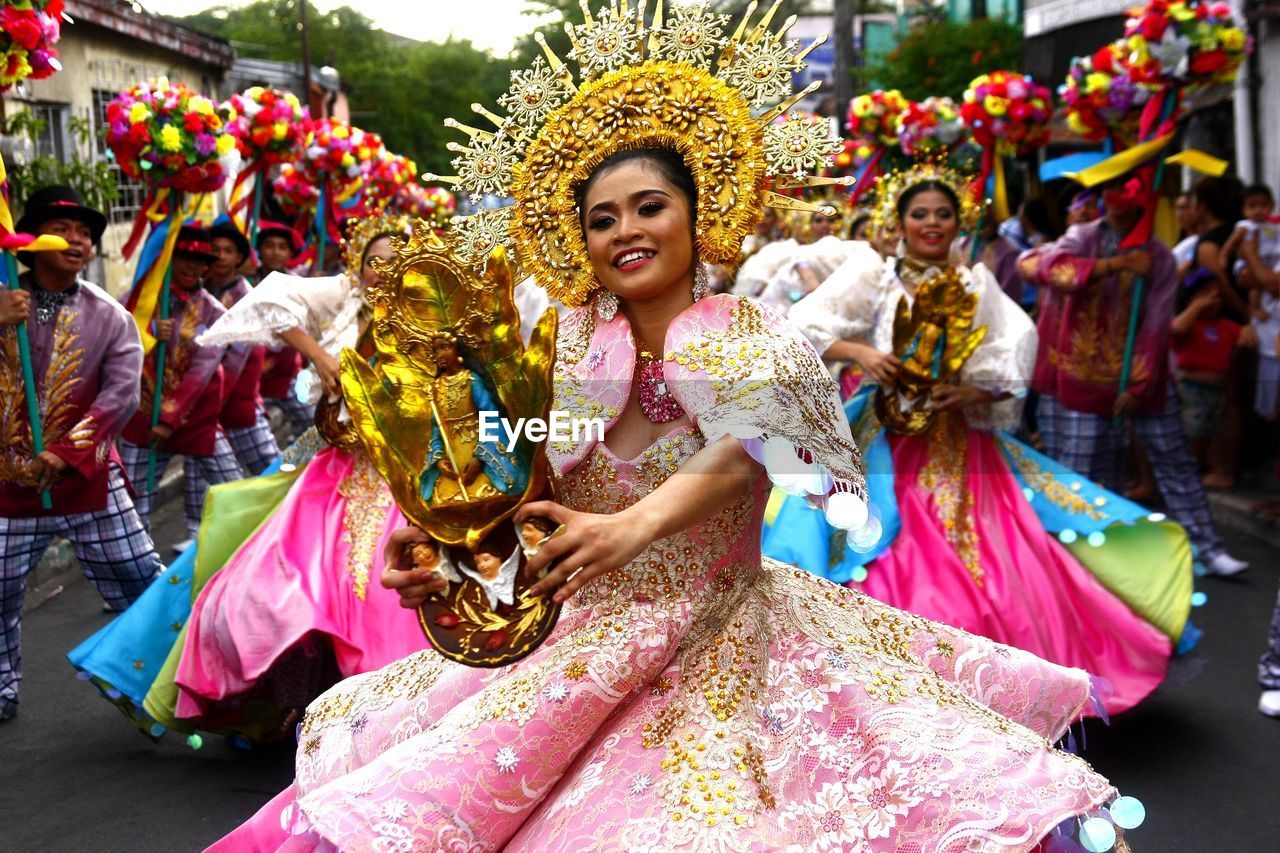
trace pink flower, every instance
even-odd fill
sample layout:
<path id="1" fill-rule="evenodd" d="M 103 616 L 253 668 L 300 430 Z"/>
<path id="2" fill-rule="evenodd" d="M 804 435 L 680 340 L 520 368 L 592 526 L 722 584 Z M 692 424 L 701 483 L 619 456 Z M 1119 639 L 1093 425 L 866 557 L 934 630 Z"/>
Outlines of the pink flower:
<path id="1" fill-rule="evenodd" d="M 0 25 L 9 36 L 15 44 L 19 45 L 28 51 L 35 49 L 42 41 L 42 29 L 34 11 L 30 9 L 21 10 L 11 5 L 5 5 L 0 10 Z"/>

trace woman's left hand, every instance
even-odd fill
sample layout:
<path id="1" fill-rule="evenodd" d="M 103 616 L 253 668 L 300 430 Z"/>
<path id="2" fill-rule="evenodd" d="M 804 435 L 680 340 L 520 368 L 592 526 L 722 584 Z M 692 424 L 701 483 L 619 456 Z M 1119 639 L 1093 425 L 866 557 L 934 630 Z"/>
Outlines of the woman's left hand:
<path id="1" fill-rule="evenodd" d="M 531 517 L 546 517 L 565 528 L 562 532 L 545 541 L 529 562 L 528 568 L 535 576 L 553 563 L 558 564 L 531 588 L 531 594 L 541 595 L 555 589 L 554 600 L 562 604 L 590 580 L 607 572 L 621 568 L 637 557 L 652 540 L 647 525 L 625 512 L 609 515 L 577 512 L 551 501 L 540 501 L 525 505 L 517 513 L 515 519 L 517 524 Z"/>
<path id="2" fill-rule="evenodd" d="M 931 393 L 932 410 L 936 412 L 944 412 L 975 405 L 994 402 L 996 397 L 989 392 L 969 385 L 948 385 L 935 386 Z"/>

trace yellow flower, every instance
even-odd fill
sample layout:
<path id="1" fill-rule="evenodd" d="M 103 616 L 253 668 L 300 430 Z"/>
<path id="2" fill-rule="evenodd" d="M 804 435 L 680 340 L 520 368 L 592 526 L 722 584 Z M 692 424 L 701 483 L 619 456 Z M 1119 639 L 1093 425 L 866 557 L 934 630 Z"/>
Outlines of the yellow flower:
<path id="1" fill-rule="evenodd" d="M 1006 114 L 1008 107 L 1008 103 L 1006 99 L 992 95 L 988 95 L 983 100 L 984 109 L 992 116 L 1002 116 Z"/>
<path id="2" fill-rule="evenodd" d="M 140 102 L 136 102 L 130 107 L 129 118 L 130 124 L 135 123 L 144 122 L 150 118 L 151 112 L 149 108 L 145 103 Z"/>
<path id="3" fill-rule="evenodd" d="M 345 139 L 350 135 L 350 131 L 348 127 L 340 125 L 332 128 L 332 137 L 339 139 Z"/>
<path id="4" fill-rule="evenodd" d="M 1245 36 L 1242 30 L 1232 27 L 1222 31 L 1220 35 L 1220 40 L 1223 48 L 1229 52 L 1238 52 L 1244 49 L 1245 41 Z"/>
<path id="5" fill-rule="evenodd" d="M 259 100 L 264 90 L 264 88 L 260 86 L 254 86 L 245 91 L 245 95 L 252 100 Z"/>
<path id="6" fill-rule="evenodd" d="M 159 136 L 159 147 L 164 151 L 171 152 L 175 152 L 180 150 L 182 146 L 182 138 L 181 133 L 177 127 L 173 125 L 167 125 L 161 129 Z"/>
<path id="7" fill-rule="evenodd" d="M 289 130 L 289 125 L 285 122 L 275 122 L 272 129 L 273 137 L 277 142 L 285 139 Z"/>
<path id="8" fill-rule="evenodd" d="M 355 159 L 353 155 L 349 152 L 344 155 L 342 159 L 341 164 L 344 168 L 348 168 L 356 163 Z"/>
<path id="9" fill-rule="evenodd" d="M 1083 121 L 1078 112 L 1070 112 L 1067 118 L 1067 124 L 1072 131 L 1077 134 L 1083 136 L 1089 133 L 1090 129 Z"/>
<path id="10" fill-rule="evenodd" d="M 188 102 L 189 109 L 200 115 L 210 115 L 215 112 L 215 108 L 212 102 L 207 98 L 201 95 L 197 95 L 190 98 Z"/>
<path id="11" fill-rule="evenodd" d="M 285 94 L 284 100 L 293 108 L 295 112 L 299 111 L 301 107 L 299 99 L 292 93 L 290 92 Z"/>
<path id="12" fill-rule="evenodd" d="M 1111 79 L 1109 75 L 1101 72 L 1094 72 L 1087 75 L 1085 79 L 1085 92 L 1090 94 L 1099 91 L 1109 91 Z"/>
<path id="13" fill-rule="evenodd" d="M 230 134 L 223 134 L 217 138 L 216 146 L 216 150 L 219 157 L 225 156 L 235 149 L 236 145 L 236 139 Z"/>
<path id="14" fill-rule="evenodd" d="M 861 118 L 866 116 L 872 111 L 872 105 L 869 99 L 861 97 L 854 100 L 853 109 L 855 115 Z"/>

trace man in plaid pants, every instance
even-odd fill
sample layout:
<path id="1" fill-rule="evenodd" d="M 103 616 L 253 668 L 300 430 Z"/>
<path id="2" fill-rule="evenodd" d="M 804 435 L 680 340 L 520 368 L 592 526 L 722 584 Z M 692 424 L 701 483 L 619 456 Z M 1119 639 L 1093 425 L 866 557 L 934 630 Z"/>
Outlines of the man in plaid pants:
<path id="1" fill-rule="evenodd" d="M 1135 186 L 1117 180 L 1104 188 L 1105 218 L 1072 227 L 1060 240 L 1029 251 L 1018 260 L 1021 274 L 1043 289 L 1038 324 L 1039 348 L 1032 386 L 1041 396 L 1038 417 L 1046 454 L 1116 492 L 1122 492 L 1122 459 L 1130 422 L 1146 450 L 1170 515 L 1185 528 L 1207 572 L 1225 577 L 1245 570 L 1248 564 L 1227 555 L 1215 529 L 1202 483 L 1185 434 L 1178 401 L 1168 370 L 1169 338 L 1178 275 L 1171 251 L 1153 237 L 1143 249 L 1120 246 L 1143 218 L 1143 201 Z M 1119 392 L 1129 321 L 1138 276 L 1146 277 L 1126 391 Z"/>
<path id="2" fill-rule="evenodd" d="M 259 388 L 266 348 L 244 344 L 227 346 L 222 364 L 223 378 L 223 402 L 218 421 L 242 470 L 250 475 L 258 475 L 278 457 L 280 451 L 267 419 Z M 224 214 L 209 230 L 211 248 L 215 258 L 210 264 L 204 287 L 224 308 L 228 309 L 253 290 L 248 280 L 237 272 L 250 255 L 249 241 Z M 186 472 L 186 484 L 192 505 L 202 506 L 208 486 L 198 466 Z M 179 554 L 195 541 L 189 538 L 173 547 Z"/>
<path id="3" fill-rule="evenodd" d="M 118 434 L 139 404 L 138 378 L 143 356 L 139 334 L 130 315 L 102 289 L 79 278 L 107 224 L 100 212 L 84 206 L 70 187 L 54 186 L 33 193 L 17 232 L 63 236 L 70 248 L 60 252 L 20 253 L 19 258 L 32 269 L 21 278 L 21 290 L 0 292 L 0 723 L 16 716 L 21 675 L 20 621 L 27 576 L 56 535 L 70 539 L 82 570 L 113 610 L 130 606 L 163 568 L 152 542 L 136 511 L 113 445 Z M 25 400 L 16 327 L 26 321 L 46 450 L 35 455 Z M 42 509 L 41 490 L 50 492 L 52 508 Z"/>
<path id="4" fill-rule="evenodd" d="M 157 337 L 167 341 L 160 416 L 152 427 L 152 414 L 156 376 L 154 358 L 146 359 L 142 373 L 142 395 L 139 409 L 124 429 L 121 451 L 129 477 L 136 492 L 138 513 L 147 521 L 155 494 L 147 488 L 149 456 L 154 451 L 157 477 L 176 453 L 184 456 L 185 493 L 184 512 L 188 537 L 194 539 L 198 529 L 208 484 L 228 483 L 243 476 L 235 455 L 218 422 L 223 400 L 222 363 L 225 347 L 200 347 L 194 339 L 226 312 L 222 305 L 200 285 L 213 256 L 207 229 L 194 225 L 183 225 L 176 242 L 172 264 L 171 319 L 155 323 Z"/>
<path id="5" fill-rule="evenodd" d="M 281 410 L 290 425 L 295 440 L 314 424 L 315 408 L 300 401 L 297 397 L 294 387 L 297 378 L 304 366 L 305 359 L 290 347 L 278 349 L 267 349 L 260 380 L 260 393 L 265 403 Z M 272 272 L 288 272 L 288 263 L 301 252 L 303 247 L 301 238 L 294 229 L 280 223 L 264 220 L 260 224 L 257 240 L 257 249 L 262 263 L 257 274 L 259 282 Z"/>

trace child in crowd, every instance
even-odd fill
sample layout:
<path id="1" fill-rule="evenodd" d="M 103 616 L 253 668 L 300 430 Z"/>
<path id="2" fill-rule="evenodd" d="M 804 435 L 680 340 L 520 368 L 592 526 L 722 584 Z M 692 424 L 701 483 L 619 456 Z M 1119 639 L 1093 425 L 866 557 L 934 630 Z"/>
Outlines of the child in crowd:
<path id="1" fill-rule="evenodd" d="M 1194 454 L 1202 466 L 1206 463 L 1209 443 L 1216 434 L 1232 355 L 1243 327 L 1221 314 L 1223 301 L 1219 281 L 1209 269 L 1193 270 L 1182 284 L 1177 297 L 1176 313 L 1172 322 L 1172 347 L 1177 368 L 1184 426 Z"/>

